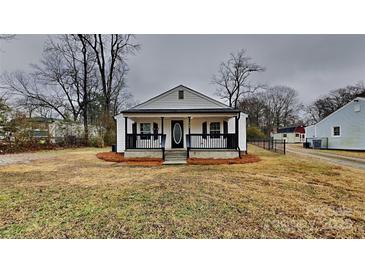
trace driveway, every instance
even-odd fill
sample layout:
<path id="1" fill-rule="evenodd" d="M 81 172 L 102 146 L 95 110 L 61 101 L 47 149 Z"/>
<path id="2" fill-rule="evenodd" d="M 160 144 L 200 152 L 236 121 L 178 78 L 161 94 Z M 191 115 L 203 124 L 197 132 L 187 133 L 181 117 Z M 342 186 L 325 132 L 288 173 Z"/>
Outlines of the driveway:
<path id="1" fill-rule="evenodd" d="M 13 164 L 17 164 L 28 163 L 35 160 L 40 160 L 47 159 L 55 157 L 56 156 L 52 153 L 42 152 L 32 152 L 34 153 L 29 152 L 31 153 L 26 153 L 6 154 L 0 155 L 0 166 L 8 165 Z"/>
<path id="2" fill-rule="evenodd" d="M 363 159 L 351 157 L 339 155 L 326 153 L 319 150 L 307 149 L 302 148 L 297 145 L 288 145 L 287 148 L 287 153 L 294 155 L 292 154 L 300 155 L 306 157 L 310 157 L 329 162 L 334 163 L 340 165 L 347 166 L 360 169 L 364 169 L 365 171 L 365 159 Z"/>

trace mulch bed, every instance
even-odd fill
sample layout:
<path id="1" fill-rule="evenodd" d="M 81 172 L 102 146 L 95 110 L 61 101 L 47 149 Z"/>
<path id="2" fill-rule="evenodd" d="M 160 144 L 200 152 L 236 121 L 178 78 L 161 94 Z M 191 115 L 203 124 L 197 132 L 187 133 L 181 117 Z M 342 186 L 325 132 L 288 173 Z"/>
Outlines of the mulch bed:
<path id="1" fill-rule="evenodd" d="M 154 158 L 124 158 L 124 154 L 122 153 L 108 152 L 103 152 L 96 154 L 96 157 L 100 159 L 105 161 L 112 162 L 126 163 L 127 165 L 142 166 L 157 166 L 162 165 L 163 161 L 162 159 Z"/>
<path id="2" fill-rule="evenodd" d="M 241 156 L 241 158 L 227 159 L 216 159 L 208 158 L 204 159 L 200 158 L 189 158 L 187 161 L 188 164 L 195 165 L 211 165 L 230 164 L 242 164 L 253 163 L 257 162 L 261 160 L 258 156 L 249 154 Z"/>
<path id="3" fill-rule="evenodd" d="M 126 163 L 127 165 L 142 166 L 157 166 L 162 165 L 163 161 L 162 159 L 154 158 L 124 158 L 124 153 L 106 152 L 103 152 L 96 154 L 97 158 L 106 161 L 111 162 Z M 188 164 L 193 165 L 209 165 L 232 164 L 242 164 L 253 163 L 257 162 L 261 160 L 258 156 L 249 154 L 247 155 L 243 155 L 242 158 L 226 159 L 215 159 L 207 158 L 209 159 L 195 158 L 189 158 L 187 161 Z"/>

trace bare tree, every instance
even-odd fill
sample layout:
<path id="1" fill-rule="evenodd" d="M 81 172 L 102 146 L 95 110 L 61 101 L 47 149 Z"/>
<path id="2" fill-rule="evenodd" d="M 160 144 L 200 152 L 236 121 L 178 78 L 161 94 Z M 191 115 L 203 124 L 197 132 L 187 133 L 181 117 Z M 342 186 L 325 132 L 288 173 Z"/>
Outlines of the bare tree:
<path id="1" fill-rule="evenodd" d="M 59 93 L 59 89 L 55 89 L 53 94 L 46 86 L 40 86 L 36 79 L 32 76 L 20 71 L 9 73 L 4 73 L 2 76 L 3 87 L 7 92 L 9 94 L 23 98 L 29 102 L 32 101 L 34 105 L 42 107 L 46 107 L 51 109 L 55 111 L 58 115 L 64 119 L 68 119 L 68 114 L 65 106 L 64 99 Z"/>
<path id="2" fill-rule="evenodd" d="M 242 98 L 239 103 L 239 109 L 243 111 L 244 113 L 248 114 L 248 125 L 252 127 L 252 126 L 262 128 L 264 123 L 265 116 L 264 115 L 267 107 L 266 103 L 265 92 L 256 92 L 258 93 L 253 93 L 248 95 Z"/>
<path id="3" fill-rule="evenodd" d="M 243 49 L 236 53 L 231 53 L 229 58 L 226 62 L 222 62 L 219 69 L 218 74 L 213 76 L 213 83 L 218 86 L 217 91 L 218 95 L 223 99 L 227 100 L 230 107 L 237 108 L 239 101 L 244 94 L 250 93 L 254 92 L 262 86 L 253 85 L 249 80 L 252 74 L 256 72 L 261 72 L 265 70 L 264 67 L 252 62 L 250 57 L 246 56 L 246 51 Z"/>
<path id="4" fill-rule="evenodd" d="M 85 142 L 88 142 L 89 130 L 89 105 L 94 99 L 93 93 L 97 90 L 98 84 L 97 77 L 95 71 L 95 55 L 93 51 L 88 45 L 85 39 L 88 35 L 62 35 L 54 40 L 50 39 L 46 45 L 44 57 L 41 62 L 41 66 L 35 65 L 35 76 L 39 79 L 46 85 L 58 85 L 66 102 L 65 106 L 72 115 L 74 122 L 81 118 L 84 125 L 84 136 Z"/>
<path id="5" fill-rule="evenodd" d="M 332 113 L 357 97 L 365 97 L 365 86 L 363 82 L 358 82 L 357 84 L 353 85 L 346 86 L 345 88 L 340 88 L 332 91 L 327 95 L 321 97 L 317 99 L 311 104 L 307 106 L 306 110 L 308 117 L 308 123 L 311 124 L 318 122 Z"/>
<path id="6" fill-rule="evenodd" d="M 7 103 L 6 100 L 5 96 L 0 96 L 0 125 L 2 126 L 6 123 L 8 115 L 11 109 Z"/>
<path id="7" fill-rule="evenodd" d="M 283 86 L 268 87 L 265 92 L 254 93 L 240 100 L 240 109 L 249 115 L 248 125 L 258 127 L 263 130 L 268 135 L 274 127 L 282 127 L 299 124 L 301 120 L 300 120 L 302 105 L 299 101 L 297 91 L 289 87 Z"/>
<path id="8" fill-rule="evenodd" d="M 70 119 L 74 121 L 82 120 L 84 124 L 84 136 L 85 142 L 88 142 L 89 126 L 88 118 L 89 114 L 89 105 L 94 99 L 98 86 L 98 80 L 96 72 L 96 61 L 94 52 L 89 46 L 85 40 L 86 35 L 61 35 L 54 39 L 49 39 L 46 44 L 40 64 L 32 66 L 34 70 L 31 74 L 19 73 L 21 72 L 5 75 L 3 78 L 8 91 L 22 98 L 23 107 L 28 110 L 30 114 L 35 111 L 39 114 L 47 115 L 45 108 L 51 109 L 64 119 Z"/>
<path id="9" fill-rule="evenodd" d="M 289 126 L 295 124 L 299 117 L 299 113 L 302 107 L 303 106 L 299 103 L 297 91 L 289 87 L 285 86 L 276 86 L 268 89 L 266 96 L 267 106 L 269 110 L 269 114 L 272 119 L 271 127 L 282 127 Z"/>
<path id="10" fill-rule="evenodd" d="M 112 133 L 114 122 L 112 117 L 115 115 L 118 110 L 118 105 L 123 96 L 122 92 L 126 85 L 125 78 L 128 68 L 126 62 L 126 57 L 128 54 L 132 54 L 139 49 L 139 44 L 135 43 L 133 35 L 122 35 L 118 34 L 106 35 L 97 34 L 89 36 L 85 36 L 85 40 L 93 50 L 95 55 L 99 74 L 100 87 L 103 94 L 103 103 L 104 121 L 106 128 L 107 136 Z"/>

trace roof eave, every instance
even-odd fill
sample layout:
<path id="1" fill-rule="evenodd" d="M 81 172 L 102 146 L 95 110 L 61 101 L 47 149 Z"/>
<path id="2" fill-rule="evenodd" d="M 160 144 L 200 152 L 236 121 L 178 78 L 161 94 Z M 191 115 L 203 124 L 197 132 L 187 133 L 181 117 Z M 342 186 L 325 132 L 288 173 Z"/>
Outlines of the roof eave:
<path id="1" fill-rule="evenodd" d="M 239 113 L 240 111 L 241 110 L 232 109 L 228 109 L 218 108 L 216 109 L 128 109 L 121 112 L 120 114 L 139 113 L 147 113 L 145 114 L 152 113 Z"/>

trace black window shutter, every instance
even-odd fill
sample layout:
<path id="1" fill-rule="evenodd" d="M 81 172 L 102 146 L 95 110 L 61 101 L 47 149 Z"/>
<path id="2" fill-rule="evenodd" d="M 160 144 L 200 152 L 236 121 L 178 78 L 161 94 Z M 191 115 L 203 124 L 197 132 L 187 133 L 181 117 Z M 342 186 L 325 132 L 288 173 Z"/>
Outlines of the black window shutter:
<path id="1" fill-rule="evenodd" d="M 223 128 L 224 138 L 227 138 L 228 130 L 228 122 L 227 121 L 223 121 Z"/>
<path id="2" fill-rule="evenodd" d="M 137 124 L 135 121 L 132 125 L 132 134 L 135 134 L 133 135 L 137 134 Z"/>
<path id="3" fill-rule="evenodd" d="M 158 138 L 158 124 L 157 123 L 153 123 L 153 128 L 154 140 L 157 140 Z"/>
<path id="4" fill-rule="evenodd" d="M 203 122 L 202 125 L 202 130 L 203 138 L 206 139 L 207 137 L 207 122 Z"/>

